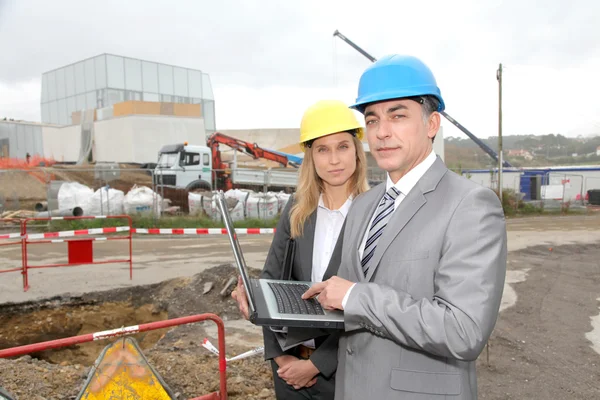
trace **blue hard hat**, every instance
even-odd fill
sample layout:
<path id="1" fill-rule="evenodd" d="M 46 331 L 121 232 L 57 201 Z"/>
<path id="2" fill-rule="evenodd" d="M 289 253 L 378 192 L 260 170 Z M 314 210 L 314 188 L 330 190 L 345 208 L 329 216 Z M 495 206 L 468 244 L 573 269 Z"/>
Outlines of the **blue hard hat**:
<path id="1" fill-rule="evenodd" d="M 389 55 L 380 59 L 365 70 L 360 79 L 357 99 L 355 104 L 349 106 L 363 113 L 367 104 L 380 101 L 393 99 L 429 95 L 435 96 L 439 100 L 438 113 L 446 108 L 434 76 L 429 67 L 416 57 L 403 55 Z"/>

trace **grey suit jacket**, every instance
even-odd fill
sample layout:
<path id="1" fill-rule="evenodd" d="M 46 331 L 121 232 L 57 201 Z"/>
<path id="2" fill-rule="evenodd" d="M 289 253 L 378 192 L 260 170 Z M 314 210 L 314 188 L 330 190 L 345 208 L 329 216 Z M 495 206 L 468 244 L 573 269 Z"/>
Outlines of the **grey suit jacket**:
<path id="1" fill-rule="evenodd" d="M 477 398 L 475 361 L 485 345 L 495 325 L 502 295 L 506 269 L 507 243 L 504 214 L 496 193 L 448 170 L 439 157 L 394 212 L 379 242 L 367 277 L 362 273 L 358 250 L 371 218 L 385 191 L 384 183 L 355 199 L 347 218 L 339 276 L 357 282 L 348 299 L 345 310 L 345 331 L 340 337 L 338 354 L 339 362 L 336 378 L 336 399 L 452 399 L 471 400 Z"/>
<path id="2" fill-rule="evenodd" d="M 318 346 L 310 358 L 321 374 L 328 378 L 337 370 L 337 354 L 338 332 L 320 329 L 304 328 L 289 328 L 288 335 L 293 337 L 295 341 L 302 341 L 314 338 Z M 291 234 L 289 215 L 293 202 L 293 196 L 284 209 L 278 223 L 276 230 L 261 276 L 265 279 L 280 279 L 285 251 L 286 244 Z M 297 281 L 311 281 L 313 253 L 313 246 L 317 212 L 315 211 L 307 220 L 304 227 L 303 235 L 295 240 L 296 244 L 291 279 Z M 264 327 L 263 331 L 265 350 L 265 359 L 268 360 L 284 354 L 291 354 L 291 351 L 283 352 L 274 334 L 268 327 Z M 340 263 L 344 229 L 343 226 L 323 279 L 324 280 L 336 275 Z"/>

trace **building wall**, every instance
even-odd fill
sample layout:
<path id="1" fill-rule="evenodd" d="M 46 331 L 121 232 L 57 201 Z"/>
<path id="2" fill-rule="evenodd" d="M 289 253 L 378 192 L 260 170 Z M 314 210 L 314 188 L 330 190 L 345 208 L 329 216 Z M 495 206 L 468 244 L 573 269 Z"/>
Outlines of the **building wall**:
<path id="1" fill-rule="evenodd" d="M 205 130 L 203 118 L 195 118 L 160 116 L 135 116 L 120 117 L 96 122 L 94 128 L 95 148 L 94 155 L 96 162 L 147 163 L 156 162 L 160 148 L 166 144 L 187 142 L 191 144 L 205 145 Z"/>
<path id="2" fill-rule="evenodd" d="M 0 121 L 0 157 L 4 156 L 3 151 L 7 149 L 9 158 L 14 158 L 25 159 L 27 152 L 32 156 L 36 155 L 42 156 L 44 152 L 42 141 L 42 126 L 38 124 L 31 124 L 15 122 Z"/>
<path id="3" fill-rule="evenodd" d="M 132 162 L 134 158 L 134 148 L 133 117 L 123 117 L 94 122 L 94 141 L 93 156 L 97 162 Z"/>
<path id="4" fill-rule="evenodd" d="M 45 158 L 51 158 L 58 162 L 66 162 L 70 163 L 77 162 L 80 154 L 81 140 L 81 126 L 77 125 L 64 127 L 56 127 L 46 126 L 42 127 L 42 131 L 43 153 Z"/>
<path id="5" fill-rule="evenodd" d="M 71 116 L 75 111 L 108 107 L 129 100 L 172 103 L 201 104 L 209 131 L 215 131 L 214 96 L 209 75 L 202 71 L 107 54 L 98 56 L 42 74 L 42 84 L 41 105 L 43 122 L 64 125 L 72 124 Z"/>
<path id="6" fill-rule="evenodd" d="M 435 152 L 442 160 L 443 161 L 445 161 L 445 156 L 444 135 L 443 128 L 441 125 L 436 136 L 433 144 L 433 148 Z"/>
<path id="7" fill-rule="evenodd" d="M 42 122 L 63 125 L 70 125 L 72 112 L 81 110 L 99 108 L 106 104 L 109 95 L 108 84 L 107 62 L 105 54 L 97 57 L 87 59 L 46 73 L 42 75 L 41 108 Z"/>

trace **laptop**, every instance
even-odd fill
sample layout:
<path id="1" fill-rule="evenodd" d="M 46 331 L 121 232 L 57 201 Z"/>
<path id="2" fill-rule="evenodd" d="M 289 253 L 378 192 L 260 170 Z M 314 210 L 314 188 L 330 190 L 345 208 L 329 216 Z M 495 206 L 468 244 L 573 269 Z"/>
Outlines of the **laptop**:
<path id="1" fill-rule="evenodd" d="M 262 279 L 250 279 L 247 271 L 247 267 L 233 225 L 226 203 L 223 191 L 216 191 L 216 203 L 222 215 L 234 255 L 235 261 L 248 297 L 249 313 L 249 319 L 253 324 L 261 326 L 296 327 L 330 329 L 344 329 L 344 319 L 343 312 L 339 310 L 324 310 L 315 298 L 304 300 L 300 297 L 314 282 Z"/>

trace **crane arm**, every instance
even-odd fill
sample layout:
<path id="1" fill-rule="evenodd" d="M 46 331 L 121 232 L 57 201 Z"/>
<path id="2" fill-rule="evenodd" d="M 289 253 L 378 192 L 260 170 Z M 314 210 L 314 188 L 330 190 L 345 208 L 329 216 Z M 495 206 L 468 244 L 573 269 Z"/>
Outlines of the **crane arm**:
<path id="1" fill-rule="evenodd" d="M 337 36 L 363 55 L 367 58 L 372 62 L 376 62 L 376 59 L 364 50 L 349 39 L 342 34 L 337 30 L 336 30 L 333 35 L 334 37 Z"/>
<path id="2" fill-rule="evenodd" d="M 496 162 L 498 162 L 498 154 L 492 149 L 463 126 L 444 111 L 440 112 L 446 119 L 452 123 L 463 132 L 472 140 L 486 153 Z M 507 161 L 503 159 L 503 167 L 512 167 L 512 165 Z"/>
<path id="3" fill-rule="evenodd" d="M 288 160 L 288 158 L 284 155 L 261 148 L 255 142 L 254 144 L 235 138 L 223 134 L 219 132 L 216 132 L 208 138 L 207 145 L 212 149 L 213 157 L 213 163 L 222 166 L 222 162 L 220 159 L 220 152 L 218 152 L 218 148 L 219 144 L 223 144 L 235 150 L 246 154 L 255 159 L 261 158 L 280 163 L 282 166 L 286 167 L 289 165 L 296 166 Z"/>

